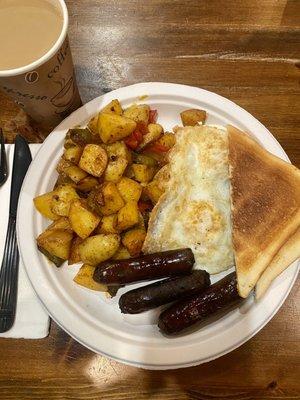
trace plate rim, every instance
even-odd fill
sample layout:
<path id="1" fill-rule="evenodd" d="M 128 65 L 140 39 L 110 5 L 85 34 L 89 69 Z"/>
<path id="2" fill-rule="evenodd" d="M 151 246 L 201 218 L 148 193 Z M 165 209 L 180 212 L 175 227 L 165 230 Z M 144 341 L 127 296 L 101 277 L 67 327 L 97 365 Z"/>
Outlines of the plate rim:
<path id="1" fill-rule="evenodd" d="M 108 353 L 93 346 L 86 342 L 71 331 L 53 314 L 39 293 L 31 279 L 27 266 L 22 245 L 21 230 L 21 210 L 24 193 L 24 188 L 31 171 L 33 163 L 32 163 L 24 180 L 20 195 L 20 199 L 18 207 L 17 228 L 17 234 L 18 244 L 27 275 L 35 291 L 53 320 L 72 337 L 86 347 L 95 352 L 123 363 L 130 365 L 147 369 L 155 369 L 159 370 L 180 368 L 193 366 L 208 362 L 224 355 L 239 347 L 259 332 L 274 316 L 279 311 L 290 292 L 297 278 L 299 270 L 299 264 L 295 269 L 293 277 L 286 291 L 277 306 L 259 326 L 252 332 L 238 342 L 230 346 L 224 350 L 203 359 L 192 360 L 191 362 L 187 362 L 172 364 L 153 364 L 136 361 L 126 360 Z M 75 114 L 79 114 L 90 109 L 99 108 L 99 103 L 104 99 L 108 97 L 113 97 L 115 92 L 137 89 L 146 91 L 150 89 L 157 90 L 162 93 L 167 89 L 177 89 L 191 91 L 209 95 L 215 98 L 219 101 L 224 102 L 229 106 L 233 107 L 249 118 L 259 126 L 263 131 L 269 135 L 269 139 L 273 142 L 286 160 L 290 160 L 277 140 L 260 121 L 238 105 L 230 100 L 224 97 L 210 91 L 196 87 L 172 83 L 158 82 L 144 82 L 120 88 L 100 96 L 92 100 L 74 112 L 55 128 L 49 135 L 43 143 L 35 157 L 36 159 L 40 152 L 52 138 L 55 132 L 61 129 L 66 130 L 69 121 L 73 119 Z M 87 114 L 89 116 L 95 113 L 95 110 Z"/>

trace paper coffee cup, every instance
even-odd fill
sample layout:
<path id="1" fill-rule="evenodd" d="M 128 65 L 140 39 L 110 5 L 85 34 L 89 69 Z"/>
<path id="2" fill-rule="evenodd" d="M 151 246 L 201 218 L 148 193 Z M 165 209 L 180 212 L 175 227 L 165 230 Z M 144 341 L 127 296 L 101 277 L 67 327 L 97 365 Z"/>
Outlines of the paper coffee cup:
<path id="1" fill-rule="evenodd" d="M 68 25 L 68 13 L 66 5 L 63 0 L 49 0 L 60 9 L 63 19 L 63 26 L 59 37 L 51 49 L 43 56 L 37 60 L 23 67 L 7 70 L 0 70 L 0 89 L 9 96 L 19 105 L 25 110 L 25 112 L 44 127 L 51 128 L 55 126 L 68 115 L 82 105 L 77 86 L 74 70 L 73 62 L 67 35 Z"/>

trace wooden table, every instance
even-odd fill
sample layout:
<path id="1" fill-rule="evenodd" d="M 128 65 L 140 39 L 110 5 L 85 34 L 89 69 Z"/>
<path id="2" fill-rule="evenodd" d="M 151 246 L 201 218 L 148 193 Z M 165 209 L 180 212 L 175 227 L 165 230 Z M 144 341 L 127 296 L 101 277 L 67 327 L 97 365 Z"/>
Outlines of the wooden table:
<path id="1" fill-rule="evenodd" d="M 299 98 L 300 0 L 230 0 L 226 1 L 128 0 L 68 0 L 67 4 L 70 12 L 70 37 L 80 91 L 84 102 L 115 88 L 141 81 L 168 81 L 198 86 L 218 93 L 232 100 L 246 109 L 266 125 L 283 146 L 294 164 L 300 167 L 300 103 Z M 126 366 L 94 354 L 77 343 L 53 323 L 48 338 L 41 340 L 0 340 L 0 399 L 116 399 L 244 399 L 300 399 L 300 331 L 299 282 L 277 315 L 259 334 L 235 351 L 215 361 L 197 367 L 173 371 L 157 372 L 146 371 Z M 0 95 L 0 122 L 4 128 L 7 140 L 12 142 L 16 129 L 32 142 L 41 141 L 46 133 L 30 125 L 26 116 L 19 110 L 4 95 Z"/>

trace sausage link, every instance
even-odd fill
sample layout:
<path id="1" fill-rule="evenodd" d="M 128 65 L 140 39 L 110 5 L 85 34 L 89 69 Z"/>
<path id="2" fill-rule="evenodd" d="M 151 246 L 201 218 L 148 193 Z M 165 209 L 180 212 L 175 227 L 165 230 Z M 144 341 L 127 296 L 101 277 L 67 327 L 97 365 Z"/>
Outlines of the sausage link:
<path id="1" fill-rule="evenodd" d="M 161 331 L 167 334 L 175 334 L 188 327 L 198 322 L 202 321 L 206 318 L 214 314 L 218 311 L 227 308 L 239 300 L 241 300 L 237 288 L 236 274 L 235 272 L 228 275 L 221 280 L 212 285 L 202 293 L 193 297 L 176 303 L 160 314 L 158 325 Z"/>
<path id="2" fill-rule="evenodd" d="M 209 274 L 203 270 L 197 270 L 185 276 L 174 277 L 162 280 L 136 289 L 129 291 L 121 296 L 119 300 L 119 306 L 122 313 L 136 314 L 174 301 L 180 299 L 193 295 L 198 294 L 210 285 L 210 281 Z"/>
<path id="3" fill-rule="evenodd" d="M 112 260 L 101 263 L 100 265 L 96 267 L 93 278 L 95 281 L 107 284 L 123 284 L 145 280 L 155 279 L 172 276 L 188 274 L 192 270 L 195 260 L 191 249 L 181 249 L 144 255 L 139 257 L 123 260 Z"/>

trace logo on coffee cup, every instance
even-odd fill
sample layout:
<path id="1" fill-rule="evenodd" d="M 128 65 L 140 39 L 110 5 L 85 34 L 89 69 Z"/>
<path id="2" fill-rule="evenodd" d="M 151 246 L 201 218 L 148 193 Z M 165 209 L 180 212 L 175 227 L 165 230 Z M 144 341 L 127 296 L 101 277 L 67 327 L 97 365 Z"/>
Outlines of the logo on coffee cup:
<path id="1" fill-rule="evenodd" d="M 28 84 L 32 84 L 38 81 L 39 79 L 39 75 L 37 71 L 30 71 L 32 72 L 28 72 L 25 76 L 25 80 Z"/>

